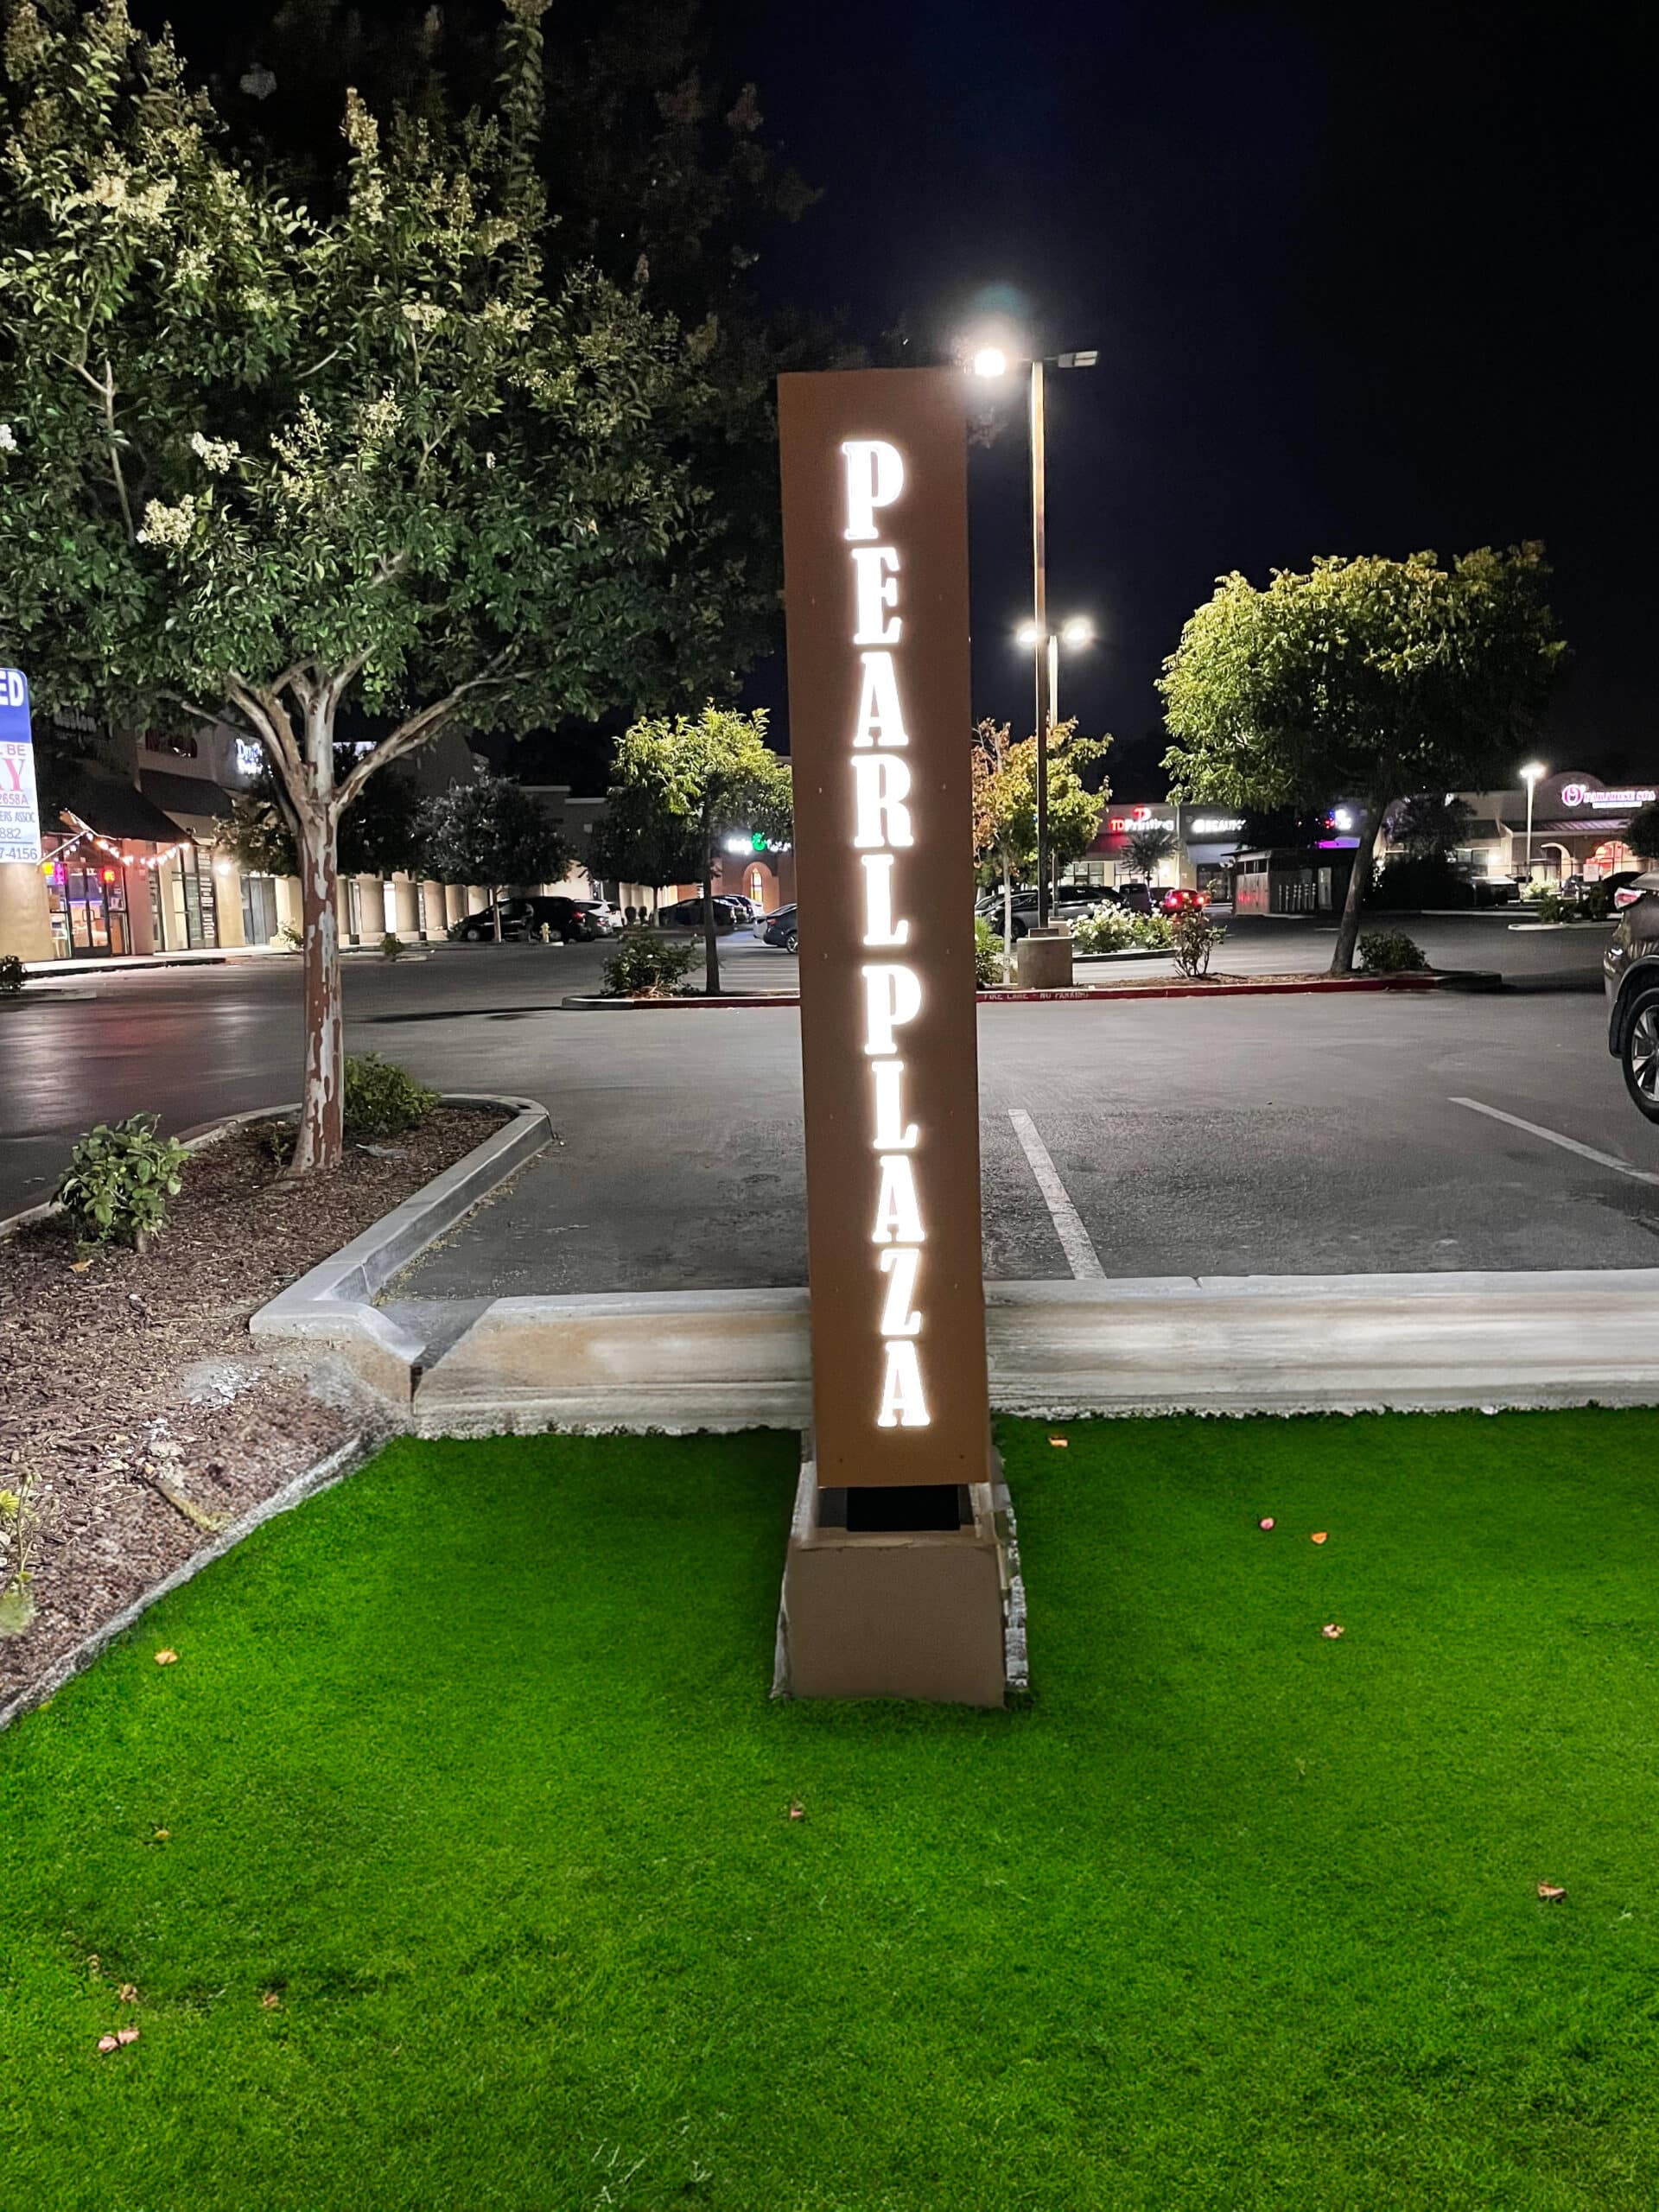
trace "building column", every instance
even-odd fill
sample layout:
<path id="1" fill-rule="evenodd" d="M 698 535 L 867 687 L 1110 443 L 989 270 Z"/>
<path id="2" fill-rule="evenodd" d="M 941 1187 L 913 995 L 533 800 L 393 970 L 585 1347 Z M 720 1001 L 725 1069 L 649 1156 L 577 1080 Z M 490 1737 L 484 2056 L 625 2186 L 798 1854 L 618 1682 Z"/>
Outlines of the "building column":
<path id="1" fill-rule="evenodd" d="M 220 859 L 212 862 L 215 910 L 217 918 L 219 943 L 221 949 L 239 949 L 247 944 L 243 904 L 241 871 L 234 861 Z"/>
<path id="2" fill-rule="evenodd" d="M 299 878 L 282 877 L 276 880 L 275 894 L 278 929 L 290 928 L 296 931 L 302 931 L 302 893 Z"/>
<path id="3" fill-rule="evenodd" d="M 38 864 L 22 861 L 0 863 L 0 954 L 11 954 L 27 962 L 53 959 L 56 950 L 50 924 L 46 880 Z"/>
<path id="4" fill-rule="evenodd" d="M 425 880 L 419 887 L 419 910 L 422 935 L 429 941 L 443 938 L 447 921 L 447 911 L 443 886 L 432 880 Z"/>
<path id="5" fill-rule="evenodd" d="M 465 886 L 466 912 L 468 915 L 481 912 L 489 902 L 487 891 L 480 886 Z"/>
<path id="6" fill-rule="evenodd" d="M 459 923 L 464 917 L 466 909 L 462 888 L 458 886 L 451 884 L 442 887 L 446 926 Z"/>
<path id="7" fill-rule="evenodd" d="M 420 935 L 419 890 L 414 880 L 404 874 L 396 874 L 392 879 L 396 933 L 407 941 L 417 941 Z"/>

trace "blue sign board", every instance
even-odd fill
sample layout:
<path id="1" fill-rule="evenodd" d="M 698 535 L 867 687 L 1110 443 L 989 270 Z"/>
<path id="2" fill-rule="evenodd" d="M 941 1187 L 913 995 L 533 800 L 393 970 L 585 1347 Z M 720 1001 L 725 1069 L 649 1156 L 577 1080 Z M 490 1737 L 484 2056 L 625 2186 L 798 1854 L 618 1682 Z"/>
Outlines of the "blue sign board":
<path id="1" fill-rule="evenodd" d="M 0 667 L 0 862 L 40 863 L 41 857 L 28 683 L 21 671 Z"/>

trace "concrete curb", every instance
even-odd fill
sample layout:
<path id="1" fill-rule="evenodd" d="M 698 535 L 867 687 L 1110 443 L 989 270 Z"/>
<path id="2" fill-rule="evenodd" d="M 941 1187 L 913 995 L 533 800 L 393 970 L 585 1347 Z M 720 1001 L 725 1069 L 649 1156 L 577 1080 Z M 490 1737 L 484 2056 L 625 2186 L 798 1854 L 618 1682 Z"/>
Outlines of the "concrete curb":
<path id="1" fill-rule="evenodd" d="M 1228 982 L 1172 981 L 1169 984 L 1114 988 L 999 988 L 976 992 L 979 1004 L 1071 1001 L 1089 1003 L 1196 997 L 1215 1001 L 1260 995 L 1325 995 L 1356 992 L 1427 991 L 1441 988 L 1446 979 L 1440 974 L 1411 974 L 1375 976 L 1319 977 L 1292 982 L 1259 982 L 1246 978 Z M 798 993 L 772 995 L 612 999 L 587 995 L 566 995 L 561 1009 L 581 1012 L 690 1012 L 757 1007 L 799 1007 Z M 1116 958 L 1120 956 L 1083 956 L 1086 958 Z"/>
<path id="2" fill-rule="evenodd" d="M 992 1402 L 995 1411 L 1051 1418 L 1176 1412 L 1232 1414 L 1659 1404 L 1659 1269 L 998 1281 L 985 1286 Z M 810 1420 L 807 1292 L 773 1289 L 498 1299 L 420 1378 L 411 1409 L 416 1433 L 461 1436 L 553 1429 L 683 1432 L 806 1427 Z"/>
<path id="3" fill-rule="evenodd" d="M 523 1097 L 446 1093 L 445 1105 L 496 1105 L 516 1109 L 515 1117 L 419 1191 L 256 1312 L 249 1320 L 250 1335 L 335 1348 L 346 1355 L 365 1379 L 391 1400 L 408 1402 L 425 1344 L 376 1309 L 370 1301 L 405 1265 L 458 1222 L 509 1173 L 543 1147 L 552 1132 L 546 1108 Z"/>
<path id="4" fill-rule="evenodd" d="M 0 1732 L 54 1695 L 62 1686 L 85 1669 L 155 1605 L 238 1546 L 257 1528 L 343 1480 L 387 1440 L 386 1437 L 364 1430 L 247 1512 L 158 1582 L 89 1634 L 42 1676 L 19 1692 L 0 1709 Z"/>

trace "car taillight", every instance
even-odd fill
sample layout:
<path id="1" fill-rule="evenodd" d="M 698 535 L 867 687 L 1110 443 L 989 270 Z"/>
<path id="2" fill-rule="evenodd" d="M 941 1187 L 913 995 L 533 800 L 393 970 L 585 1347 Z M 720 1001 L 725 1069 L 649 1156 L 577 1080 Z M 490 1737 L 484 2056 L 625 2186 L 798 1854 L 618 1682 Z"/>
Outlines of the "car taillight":
<path id="1" fill-rule="evenodd" d="M 1624 909 L 1637 902 L 1645 893 L 1639 888 L 1625 887 L 1616 889 L 1613 894 L 1613 904 L 1616 908 Z"/>

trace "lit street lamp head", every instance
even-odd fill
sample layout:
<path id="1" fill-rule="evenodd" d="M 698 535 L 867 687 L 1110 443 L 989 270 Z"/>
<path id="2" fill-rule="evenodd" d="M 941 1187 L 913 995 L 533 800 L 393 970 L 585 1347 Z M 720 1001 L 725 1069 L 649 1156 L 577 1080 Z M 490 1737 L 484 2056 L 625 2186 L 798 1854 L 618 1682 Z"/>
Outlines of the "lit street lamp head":
<path id="1" fill-rule="evenodd" d="M 1034 622 L 1027 621 L 1020 626 L 1015 633 L 1015 641 L 1019 645 L 1027 648 L 1034 647 L 1039 641 L 1039 633 Z"/>
<path id="2" fill-rule="evenodd" d="M 1094 642 L 1095 634 L 1092 624 L 1086 618 L 1074 617 L 1065 622 L 1060 632 L 1061 642 L 1069 648 L 1074 649 L 1088 646 Z"/>
<path id="3" fill-rule="evenodd" d="M 1548 770 L 1543 764 L 1535 761 L 1522 766 L 1519 772 L 1522 779 L 1529 788 L 1547 775 Z"/>
<path id="4" fill-rule="evenodd" d="M 990 379 L 1000 378 L 1007 373 L 1009 365 L 1007 354 L 1001 348 L 989 346 L 977 349 L 971 357 L 970 368 L 975 376 Z"/>

